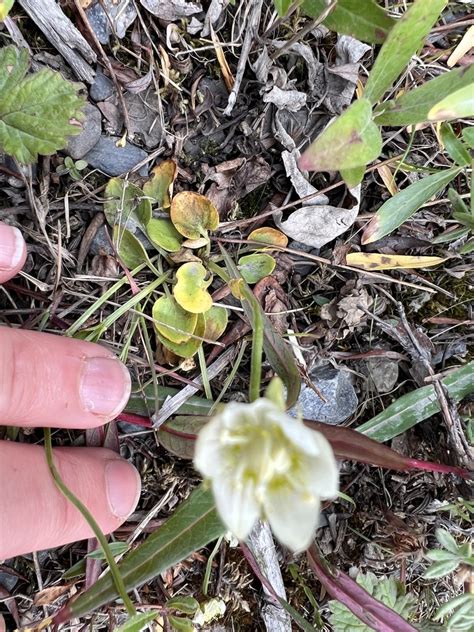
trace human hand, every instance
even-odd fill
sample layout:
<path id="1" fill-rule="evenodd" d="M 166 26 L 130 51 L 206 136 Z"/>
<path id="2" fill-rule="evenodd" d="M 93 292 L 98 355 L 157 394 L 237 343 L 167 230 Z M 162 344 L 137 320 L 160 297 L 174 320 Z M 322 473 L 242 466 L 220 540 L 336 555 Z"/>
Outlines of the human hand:
<path id="1" fill-rule="evenodd" d="M 123 364 L 108 350 L 93 343 L 41 333 L 0 326 L 0 425 L 28 427 L 55 427 L 85 429 L 101 425 L 115 418 L 128 402 L 131 385 L 129 373 Z M 46 463 L 44 447 L 0 440 L 0 560 L 33 551 L 50 548 L 89 537 L 93 534 L 81 515 L 56 488 Z M 109 533 L 116 529 L 133 511 L 138 501 L 141 487 L 139 475 L 133 466 L 110 449 L 86 448 L 58 448 L 54 450 L 55 462 L 66 485 L 89 509 L 103 531 Z M 26 260 L 26 246 L 19 230 L 0 223 L 0 283 L 7 281 L 20 270 Z"/>

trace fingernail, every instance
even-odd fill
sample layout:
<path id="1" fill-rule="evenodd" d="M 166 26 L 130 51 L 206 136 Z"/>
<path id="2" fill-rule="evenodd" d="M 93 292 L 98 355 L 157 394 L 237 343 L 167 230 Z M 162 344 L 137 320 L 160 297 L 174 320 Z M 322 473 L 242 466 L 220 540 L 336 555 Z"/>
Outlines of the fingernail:
<path id="1" fill-rule="evenodd" d="M 15 227 L 4 224 L 0 224 L 0 270 L 11 270 L 18 266 L 24 253 L 25 245 L 21 232 Z"/>
<path id="2" fill-rule="evenodd" d="M 123 410 L 130 396 L 131 388 L 131 380 L 129 372 L 119 360 L 113 358 L 98 357 L 94 358 L 87 358 L 84 362 L 84 366 L 80 386 L 80 396 L 85 410 L 94 414 L 112 419 Z"/>
<path id="3" fill-rule="evenodd" d="M 139 498 L 141 490 L 141 481 L 138 472 L 133 465 L 123 459 L 118 459 L 109 462 L 106 466 L 105 471 L 107 497 L 111 511 L 117 518 L 124 518 L 130 515 L 135 508 Z"/>

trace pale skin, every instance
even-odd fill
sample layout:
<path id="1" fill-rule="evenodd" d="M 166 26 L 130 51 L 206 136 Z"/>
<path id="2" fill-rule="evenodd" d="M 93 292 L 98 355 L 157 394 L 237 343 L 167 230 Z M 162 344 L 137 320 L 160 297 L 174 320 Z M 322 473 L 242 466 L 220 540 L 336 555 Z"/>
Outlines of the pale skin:
<path id="1" fill-rule="evenodd" d="M 83 341 L 18 329 L 0 325 L 0 426 L 43 427 L 86 429 L 99 426 L 115 418 L 127 403 L 131 386 L 130 377 L 124 365 L 105 347 Z M 93 536 L 91 531 L 78 511 L 68 503 L 55 486 L 47 466 L 43 446 L 0 440 L 0 561 L 22 554 L 58 546 Z M 64 482 L 87 506 L 104 532 L 110 533 L 123 523 L 136 507 L 140 493 L 140 479 L 135 467 L 115 453 L 105 448 L 55 448 L 55 460 Z M 19 231 L 0 222 L 0 284 L 12 278 L 20 271 L 26 260 L 26 245 Z"/>

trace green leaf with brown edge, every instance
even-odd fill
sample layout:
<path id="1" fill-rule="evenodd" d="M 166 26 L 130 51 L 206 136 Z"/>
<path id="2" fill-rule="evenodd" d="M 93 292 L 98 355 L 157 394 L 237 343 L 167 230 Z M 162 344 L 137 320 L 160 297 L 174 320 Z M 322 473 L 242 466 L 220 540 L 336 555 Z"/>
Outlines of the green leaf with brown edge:
<path id="1" fill-rule="evenodd" d="M 449 123 L 443 123 L 440 127 L 439 133 L 441 141 L 452 160 L 457 164 L 461 166 L 468 166 L 471 162 L 471 157 L 468 150 L 464 144 L 456 135 L 452 127 Z M 473 92 L 474 90 L 474 84 L 473 86 Z"/>
<path id="2" fill-rule="evenodd" d="M 205 331 L 203 337 L 208 340 L 217 341 L 225 331 L 228 323 L 228 310 L 222 306 L 213 305 L 208 311 L 204 313 L 205 321 Z"/>
<path id="3" fill-rule="evenodd" d="M 325 19 L 323 23 L 331 30 L 352 36 L 368 43 L 379 44 L 384 41 L 395 22 L 374 0 L 365 0 L 361 6 L 361 0 L 338 0 L 337 5 Z M 304 0 L 301 7 L 302 12 L 313 18 L 318 18 L 327 7 L 326 0 Z"/>
<path id="4" fill-rule="evenodd" d="M 177 252 L 180 250 L 182 243 L 182 237 L 175 228 L 170 220 L 164 219 L 151 218 L 146 226 L 147 235 L 150 240 L 155 246 L 159 247 L 168 252 Z"/>
<path id="5" fill-rule="evenodd" d="M 460 172 L 462 168 L 458 166 L 446 169 L 425 177 L 410 185 L 385 202 L 370 221 L 364 230 L 361 240 L 362 245 L 374 242 L 387 235 L 397 228 L 413 215 L 416 211 L 432 197 L 444 189 Z"/>
<path id="6" fill-rule="evenodd" d="M 208 198 L 204 196 L 191 191 L 182 191 L 172 198 L 170 212 L 171 220 L 178 232 L 189 239 L 195 240 L 202 236 L 206 237 L 209 230 L 215 230 L 219 223 L 219 218 L 218 211 Z"/>
<path id="7" fill-rule="evenodd" d="M 178 344 L 188 341 L 196 328 L 197 322 L 197 314 L 193 314 L 183 309 L 172 296 L 162 296 L 154 304 L 152 310 L 152 316 L 154 320 L 154 326 L 159 333 L 170 341 Z"/>
<path id="8" fill-rule="evenodd" d="M 297 402 L 301 387 L 300 374 L 290 347 L 276 331 L 249 287 L 242 278 L 233 260 L 221 246 L 227 269 L 231 278 L 239 283 L 242 307 L 247 318 L 252 327 L 256 319 L 256 313 L 263 322 L 264 341 L 263 345 L 264 351 L 269 363 L 275 372 L 282 380 L 287 390 L 286 403 L 289 409 Z"/>
<path id="9" fill-rule="evenodd" d="M 403 126 L 414 125 L 428 120 L 428 114 L 434 103 L 446 97 L 455 91 L 463 87 L 474 83 L 474 64 L 461 68 L 448 71 L 437 77 L 423 83 L 418 87 L 403 93 L 397 99 L 384 102 L 374 110 L 374 120 L 378 125 L 391 126 Z"/>
<path id="10" fill-rule="evenodd" d="M 213 278 L 206 279 L 208 273 L 205 267 L 201 263 L 195 262 L 189 262 L 180 266 L 176 273 L 177 282 L 173 288 L 173 293 L 176 300 L 183 309 L 196 314 L 201 314 L 208 311 L 212 305 L 212 298 L 207 289 Z"/>
<path id="11" fill-rule="evenodd" d="M 110 226 L 121 225 L 127 228 L 130 232 L 135 232 L 138 228 L 144 232 L 151 219 L 152 213 L 150 200 L 146 198 L 142 189 L 127 180 L 115 177 L 110 179 L 106 187 L 105 192 L 104 214 Z"/>
<path id="12" fill-rule="evenodd" d="M 7 154 L 14 156 L 20 163 L 29 164 L 36 162 L 38 155 L 52 155 L 67 145 L 69 136 L 81 133 L 80 121 L 84 118 L 81 109 L 85 103 L 84 98 L 78 95 L 79 86 L 63 79 L 60 73 L 46 69 L 26 75 L 29 65 L 29 54 L 25 48 L 19 49 L 13 46 L 7 46 L 0 49 L 0 148 Z"/>
<path id="13" fill-rule="evenodd" d="M 118 256 L 127 268 L 132 269 L 145 262 L 149 263 L 149 258 L 147 253 L 142 244 L 132 232 L 121 226 L 116 225 L 113 229 L 113 243 L 115 244 Z"/>
<path id="14" fill-rule="evenodd" d="M 247 283 L 254 284 L 258 282 L 263 278 L 271 274 L 275 267 L 276 263 L 273 257 L 264 253 L 258 253 L 249 255 L 241 257 L 238 261 L 238 270 Z"/>
<path id="15" fill-rule="evenodd" d="M 449 0 L 416 0 L 399 20 L 398 20 L 388 35 L 374 63 L 364 90 L 364 96 L 373 104 L 379 101 L 387 90 L 391 87 L 398 77 L 406 68 L 412 56 L 418 52 L 442 11 L 447 4 Z"/>
<path id="16" fill-rule="evenodd" d="M 205 327 L 205 319 L 203 314 L 198 314 L 197 317 L 196 327 L 188 341 L 180 343 L 176 343 L 163 336 L 157 331 L 155 332 L 158 340 L 167 348 L 180 357 L 185 358 L 189 358 L 195 355 L 202 343 L 202 338 L 204 337 Z"/>
<path id="17" fill-rule="evenodd" d="M 433 121 L 443 121 L 473 117 L 474 115 L 474 83 L 466 86 L 459 89 L 440 100 L 431 108 L 428 114 L 428 120 Z"/>
<path id="18" fill-rule="evenodd" d="M 440 405 L 433 385 L 429 385 L 417 389 L 400 397 L 383 411 L 357 428 L 357 431 L 365 434 L 369 437 L 381 442 L 387 441 L 401 434 L 410 428 L 440 411 Z M 450 398 L 455 404 L 474 392 L 474 360 L 460 368 L 453 371 L 441 381 L 447 390 Z"/>
<path id="19" fill-rule="evenodd" d="M 151 203 L 161 209 L 169 209 L 171 202 L 173 184 L 177 174 L 177 164 L 172 160 L 164 160 L 152 170 L 152 177 L 144 184 L 143 189 L 146 196 L 150 198 Z"/>
<path id="20" fill-rule="evenodd" d="M 124 557 L 123 561 L 118 564 L 127 592 L 143 584 L 202 548 L 225 533 L 225 528 L 218 517 L 211 492 L 200 485 L 191 495 L 156 531 L 146 538 L 144 542 Z M 74 617 L 81 617 L 116 598 L 117 593 L 110 574 L 106 574 L 81 594 L 73 599 L 54 616 L 54 624 L 58 625 Z"/>
<path id="21" fill-rule="evenodd" d="M 366 99 L 359 99 L 352 104 L 342 115 L 335 119 L 305 151 L 297 163 L 300 169 L 310 171 L 335 171 L 352 169 L 365 165 L 378 157 L 382 148 L 382 139 L 380 129 L 372 120 L 372 108 L 370 102 Z"/>

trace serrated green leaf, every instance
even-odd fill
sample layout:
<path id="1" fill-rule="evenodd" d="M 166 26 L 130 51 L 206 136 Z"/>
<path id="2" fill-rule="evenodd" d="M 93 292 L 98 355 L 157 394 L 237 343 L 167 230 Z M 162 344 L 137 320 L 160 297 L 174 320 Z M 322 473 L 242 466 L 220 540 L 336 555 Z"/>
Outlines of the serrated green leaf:
<path id="1" fill-rule="evenodd" d="M 150 623 L 158 616 L 158 612 L 154 611 L 152 612 L 140 613 L 136 614 L 131 617 L 122 625 L 117 628 L 115 628 L 115 632 L 140 632 Z"/>
<path id="2" fill-rule="evenodd" d="M 474 83 L 457 90 L 438 102 L 431 109 L 428 114 L 428 119 L 432 121 L 444 121 L 462 118 L 466 118 L 474 116 Z"/>
<path id="3" fill-rule="evenodd" d="M 387 14 L 374 0 L 365 0 L 361 5 L 361 0 L 338 0 L 337 5 L 325 19 L 323 23 L 330 29 L 337 32 L 349 35 L 366 42 L 379 44 L 383 42 L 395 22 Z M 326 0 L 304 0 L 301 7 L 302 12 L 313 18 L 318 18 L 327 7 Z"/>
<path id="4" fill-rule="evenodd" d="M 404 432 L 415 425 L 440 411 L 439 403 L 433 384 L 416 389 L 399 398 L 383 411 L 357 428 L 358 431 L 379 442 L 385 442 Z M 444 386 L 453 402 L 458 402 L 474 392 L 474 361 L 460 368 L 455 370 L 442 380 Z"/>
<path id="5" fill-rule="evenodd" d="M 426 579 L 436 579 L 444 576 L 449 574 L 455 570 L 460 565 L 460 560 L 448 560 L 440 562 L 437 562 L 428 568 L 422 576 Z"/>
<path id="6" fill-rule="evenodd" d="M 457 554 L 441 549 L 436 549 L 426 552 L 426 558 L 432 561 L 438 562 L 455 560 L 459 560 L 459 556 Z"/>
<path id="7" fill-rule="evenodd" d="M 447 530 L 443 529 L 436 529 L 435 535 L 439 543 L 446 549 L 452 553 L 458 554 L 458 546 L 454 538 Z"/>
<path id="8" fill-rule="evenodd" d="M 273 257 L 264 253 L 258 253 L 241 257 L 238 261 L 238 268 L 240 273 L 247 283 L 254 284 L 258 282 L 263 278 L 271 274 L 275 267 L 276 263 Z"/>
<path id="9" fill-rule="evenodd" d="M 118 566 L 126 588 L 129 591 L 158 575 L 165 570 L 185 559 L 195 551 L 200 549 L 226 532 L 216 512 L 212 493 L 200 486 L 191 495 L 187 501 L 180 506 L 174 514 L 141 544 L 127 555 Z M 101 578 L 92 586 L 68 604 L 65 616 L 80 617 L 118 597 L 112 577 L 108 574 Z"/>
<path id="10" fill-rule="evenodd" d="M 147 226 L 151 219 L 151 203 L 140 188 L 127 180 L 115 177 L 110 179 L 105 190 L 105 196 L 104 213 L 110 226 L 121 225 L 125 227 L 131 232 L 135 232 L 138 228 L 145 232 Z"/>
<path id="11" fill-rule="evenodd" d="M 0 0 L 0 21 L 4 21 L 12 7 L 13 7 L 14 1 L 15 0 Z"/>
<path id="12" fill-rule="evenodd" d="M 474 64 L 458 69 L 452 70 L 426 82 L 414 89 L 404 93 L 397 99 L 385 102 L 378 106 L 375 111 L 375 122 L 380 125 L 395 126 L 401 126 L 414 125 L 428 120 L 428 113 L 435 103 L 461 88 L 474 82 Z M 473 130 L 474 135 L 474 128 L 464 128 Z"/>
<path id="13" fill-rule="evenodd" d="M 359 99 L 350 106 L 345 112 L 329 125 L 304 153 L 299 161 L 299 168 L 309 171 L 327 171 L 350 170 L 365 165 L 378 157 L 382 148 L 382 139 L 380 130 L 372 119 L 372 110 L 370 102 L 366 99 Z"/>
<path id="14" fill-rule="evenodd" d="M 171 221 L 166 219 L 160 219 L 152 218 L 148 223 L 146 227 L 147 234 L 151 242 L 155 245 L 169 252 L 177 252 L 180 250 L 182 242 L 182 237 L 175 228 Z"/>
<path id="15" fill-rule="evenodd" d="M 449 0 L 416 0 L 391 30 L 376 59 L 369 76 L 363 95 L 373 104 L 380 100 L 386 91 L 395 81 L 408 64 L 411 58 L 421 47 L 425 39 Z"/>
<path id="16" fill-rule="evenodd" d="M 20 50 L 10 46 L 0 49 L 0 147 L 8 154 L 12 155 L 20 162 L 26 164 L 35 162 L 39 154 L 50 155 L 65 147 L 69 136 L 80 133 L 81 129 L 79 122 L 83 117 L 81 110 L 85 100 L 78 95 L 78 85 L 64 80 L 59 73 L 47 69 L 25 76 L 29 65 L 28 52 L 24 49 Z M 72 124 L 73 119 L 78 124 Z"/>
<path id="17" fill-rule="evenodd" d="M 461 167 L 453 167 L 425 177 L 410 185 L 386 201 L 379 209 L 366 227 L 362 235 L 361 241 L 363 245 L 376 241 L 387 235 L 397 228 L 413 215 L 416 211 L 432 197 L 444 189 L 448 183 L 454 179 L 461 171 Z"/>

